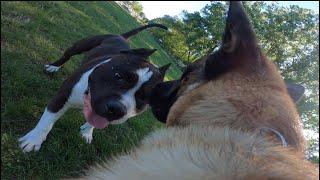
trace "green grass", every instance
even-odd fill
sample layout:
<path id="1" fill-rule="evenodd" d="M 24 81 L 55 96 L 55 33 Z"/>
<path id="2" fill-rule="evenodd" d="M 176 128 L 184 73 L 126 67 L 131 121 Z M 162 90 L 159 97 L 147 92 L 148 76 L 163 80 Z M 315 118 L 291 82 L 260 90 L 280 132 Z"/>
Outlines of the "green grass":
<path id="1" fill-rule="evenodd" d="M 89 165 L 116 154 L 127 151 L 135 145 L 152 130 L 162 126 L 154 118 L 149 110 L 137 117 L 132 119 L 121 125 L 110 126 L 103 130 L 95 130 L 93 144 L 86 144 L 79 134 L 79 128 L 85 122 L 82 113 L 78 110 L 70 110 L 57 122 L 43 144 L 39 152 L 23 154 L 18 145 L 17 139 L 32 129 L 38 121 L 47 103 L 56 92 L 63 80 L 77 68 L 81 61 L 82 56 L 73 57 L 71 61 L 67 62 L 61 71 L 53 75 L 48 75 L 43 72 L 44 64 L 52 62 L 61 56 L 64 50 L 77 40 L 93 35 L 111 33 L 120 34 L 141 25 L 114 2 L 1 2 L 1 162 L 1 178 L 6 179 L 57 179 L 62 177 L 78 175 Z M 146 30 L 130 40 L 131 47 L 142 48 L 155 48 L 159 50 L 151 56 L 151 62 L 157 65 L 163 65 L 169 63 L 171 59 L 154 40 Z M 168 71 L 166 79 L 174 79 L 181 73 L 173 64 Z"/>

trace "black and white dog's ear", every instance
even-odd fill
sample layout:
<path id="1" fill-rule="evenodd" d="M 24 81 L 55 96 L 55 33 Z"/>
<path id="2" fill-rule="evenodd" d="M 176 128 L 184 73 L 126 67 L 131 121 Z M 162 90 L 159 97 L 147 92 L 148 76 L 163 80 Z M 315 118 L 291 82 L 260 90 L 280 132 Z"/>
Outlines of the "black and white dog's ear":
<path id="1" fill-rule="evenodd" d="M 166 71 L 167 71 L 171 64 L 170 62 L 169 64 L 167 64 L 161 67 L 159 67 L 159 71 L 161 75 L 162 80 L 165 76 Z"/>
<path id="2" fill-rule="evenodd" d="M 301 100 L 301 99 L 305 91 L 305 89 L 302 85 L 286 82 L 287 90 L 290 96 L 296 104 L 297 103 Z"/>
<path id="3" fill-rule="evenodd" d="M 142 57 L 142 58 L 146 59 L 156 51 L 158 49 L 149 49 L 143 48 L 139 48 L 137 49 L 132 49 L 120 51 L 120 53 L 126 54 L 130 54 Z"/>

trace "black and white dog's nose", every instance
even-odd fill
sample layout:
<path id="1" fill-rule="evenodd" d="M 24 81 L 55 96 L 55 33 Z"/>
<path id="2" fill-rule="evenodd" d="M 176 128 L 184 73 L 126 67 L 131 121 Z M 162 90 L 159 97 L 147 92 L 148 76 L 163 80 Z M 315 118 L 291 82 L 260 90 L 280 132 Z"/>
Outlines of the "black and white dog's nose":
<path id="1" fill-rule="evenodd" d="M 114 100 L 110 101 L 108 101 L 105 105 L 106 116 L 107 116 L 108 121 L 112 121 L 118 119 L 122 117 L 126 114 L 126 108 L 123 104 L 118 101 Z"/>

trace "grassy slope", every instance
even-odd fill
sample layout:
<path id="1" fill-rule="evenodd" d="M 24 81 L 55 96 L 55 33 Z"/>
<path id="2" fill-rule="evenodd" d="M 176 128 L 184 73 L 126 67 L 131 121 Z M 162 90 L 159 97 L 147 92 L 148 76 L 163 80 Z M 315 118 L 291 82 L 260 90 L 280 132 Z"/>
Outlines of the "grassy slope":
<path id="1" fill-rule="evenodd" d="M 109 33 L 121 33 L 135 28 L 140 25 L 129 15 L 113 2 L 1 2 L 1 162 L 1 178 L 8 179 L 56 179 L 66 176 L 79 174 L 86 166 L 111 155 L 126 151 L 152 130 L 160 126 L 149 111 L 121 125 L 111 126 L 104 130 L 94 130 L 94 141 L 88 146 L 79 135 L 79 127 L 84 122 L 82 114 L 77 110 L 70 110 L 56 123 L 39 152 L 35 153 L 23 154 L 18 147 L 17 138 L 29 131 L 36 125 L 46 104 L 58 89 L 65 77 L 72 73 L 79 63 L 82 56 L 77 56 L 67 63 L 61 71 L 54 75 L 47 75 L 42 72 L 44 64 L 51 62 L 61 56 L 63 51 L 77 40 L 93 35 Z M 156 48 L 159 50 L 150 58 L 155 65 L 162 65 L 170 62 L 170 58 L 154 40 L 150 33 L 144 32 L 133 38 L 130 42 L 133 47 L 143 47 Z M 177 77 L 180 73 L 174 66 L 169 69 L 167 80 Z"/>

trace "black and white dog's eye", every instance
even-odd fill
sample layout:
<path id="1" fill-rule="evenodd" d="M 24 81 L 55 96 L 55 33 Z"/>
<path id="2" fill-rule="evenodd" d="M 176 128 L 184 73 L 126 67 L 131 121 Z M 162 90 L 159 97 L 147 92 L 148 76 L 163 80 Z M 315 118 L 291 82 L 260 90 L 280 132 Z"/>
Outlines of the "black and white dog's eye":
<path id="1" fill-rule="evenodd" d="M 117 80 L 123 80 L 123 78 L 121 74 L 119 73 L 115 73 L 114 76 Z"/>

